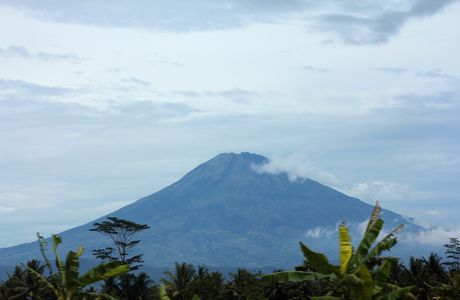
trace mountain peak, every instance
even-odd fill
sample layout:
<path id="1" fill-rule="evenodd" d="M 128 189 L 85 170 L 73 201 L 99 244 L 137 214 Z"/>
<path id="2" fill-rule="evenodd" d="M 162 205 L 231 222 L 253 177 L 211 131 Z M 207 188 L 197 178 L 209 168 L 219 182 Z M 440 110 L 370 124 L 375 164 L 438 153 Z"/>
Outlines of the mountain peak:
<path id="1" fill-rule="evenodd" d="M 260 164 L 265 162 L 268 161 L 268 158 L 258 154 L 247 152 L 236 153 L 232 152 L 227 152 L 229 153 L 221 153 L 219 154 L 215 157 L 208 161 L 208 162 L 221 163 L 227 163 L 233 161 L 233 162 L 238 161 L 257 164 Z"/>
<path id="2" fill-rule="evenodd" d="M 261 164 L 268 162 L 268 158 L 257 154 L 247 152 L 237 153 L 229 152 L 231 153 L 222 153 L 207 161 L 199 165 L 199 166 L 192 170 L 183 177 L 183 180 L 194 179 L 192 180 L 201 179 L 204 177 L 210 178 L 211 177 L 215 179 L 220 178 L 225 175 L 231 174 L 248 174 L 253 172 L 252 166 Z"/>

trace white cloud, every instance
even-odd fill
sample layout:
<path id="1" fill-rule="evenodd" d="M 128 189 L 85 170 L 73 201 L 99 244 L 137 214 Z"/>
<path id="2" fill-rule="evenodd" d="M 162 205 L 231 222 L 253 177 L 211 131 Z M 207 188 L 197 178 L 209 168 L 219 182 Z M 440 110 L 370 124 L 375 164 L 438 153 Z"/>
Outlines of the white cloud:
<path id="1" fill-rule="evenodd" d="M 315 228 L 307 230 L 306 234 L 305 232 L 305 237 L 310 238 L 320 239 L 325 238 L 330 238 L 337 234 L 337 230 L 334 229 L 329 227 L 315 227 Z"/>
<path id="2" fill-rule="evenodd" d="M 335 175 L 329 172 L 317 168 L 310 163 L 307 155 L 299 153 L 285 156 L 273 156 L 267 164 L 252 166 L 256 172 L 264 172 L 270 174 L 277 174 L 286 173 L 290 181 L 294 181 L 306 179 L 311 179 L 332 187 L 348 195 L 356 197 L 369 203 L 373 203 L 377 200 L 388 202 L 409 201 L 415 198 L 415 194 L 409 187 L 394 182 L 390 182 L 383 180 L 375 180 L 366 182 L 354 183 L 347 182 L 339 178 Z"/>
<path id="3" fill-rule="evenodd" d="M 451 229 L 447 229 L 442 227 L 434 227 L 415 233 L 405 233 L 401 235 L 400 240 L 401 243 L 412 244 L 430 245 L 435 246 L 440 246 L 448 242 L 449 238 L 457 237 L 458 239 L 460 236 L 460 227 L 455 228 Z"/>
<path id="4" fill-rule="evenodd" d="M 305 238 L 324 239 L 329 239 L 334 238 L 335 240 L 338 235 L 340 222 L 334 225 L 336 226 L 320 226 L 313 228 L 309 229 L 305 234 Z M 361 222 L 345 223 L 346 228 L 347 227 L 352 243 L 355 244 L 360 242 L 368 225 L 369 219 L 366 219 Z M 383 228 L 380 233 L 377 239 L 378 240 L 389 234 L 394 228 Z M 397 233 L 397 236 L 400 236 L 400 233 Z"/>
<path id="5" fill-rule="evenodd" d="M 309 163 L 305 154 L 299 153 L 295 153 L 287 156 L 273 156 L 268 163 L 261 165 L 253 166 L 254 170 L 261 173 L 276 174 L 286 173 L 290 181 L 295 181 L 305 179 L 311 179 L 316 180 L 324 184 L 335 186 L 341 182 L 332 174 L 316 168 Z"/>
<path id="6" fill-rule="evenodd" d="M 392 201 L 401 201 L 411 199 L 413 198 L 411 194 L 410 189 L 406 186 L 397 183 L 380 180 L 374 180 L 376 181 L 364 182 L 354 184 L 349 188 L 345 188 L 344 191 L 347 194 L 361 199 L 367 201 L 372 202 L 377 200 Z"/>

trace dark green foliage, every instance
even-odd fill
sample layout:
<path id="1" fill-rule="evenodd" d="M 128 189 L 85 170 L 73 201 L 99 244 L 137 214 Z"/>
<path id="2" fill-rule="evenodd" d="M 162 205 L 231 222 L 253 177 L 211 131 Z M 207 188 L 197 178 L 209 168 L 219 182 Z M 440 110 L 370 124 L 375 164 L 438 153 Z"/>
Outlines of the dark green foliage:
<path id="1" fill-rule="evenodd" d="M 102 287 L 102 291 L 106 294 L 112 296 L 117 299 L 140 300 L 151 300 L 160 299 L 159 287 L 149 278 L 148 274 L 144 273 L 141 273 L 136 275 L 132 274 L 126 274 L 123 278 L 123 287 L 120 286 L 120 281 L 113 278 L 107 279 Z"/>
<path id="2" fill-rule="evenodd" d="M 458 239 L 450 239 L 446 253 L 450 263 L 444 263 L 439 255 L 432 253 L 427 257 L 416 258 L 412 257 L 406 267 L 396 258 L 379 256 L 381 251 L 393 245 L 393 232 L 377 244 L 379 250 L 374 252 L 370 246 L 376 238 L 370 238 L 359 246 L 355 253 L 359 253 L 360 257 L 349 260 L 348 268 L 342 268 L 331 265 L 324 254 L 314 252 L 302 244 L 301 249 L 306 259 L 302 265 L 289 272 L 277 271 L 274 276 L 266 276 L 243 269 L 239 269 L 226 280 L 220 272 L 212 272 L 202 265 L 196 269 L 189 263 L 175 263 L 174 272 L 166 272 L 160 286 L 155 284 L 146 273 L 133 274 L 123 273 L 130 269 L 128 265 L 120 266 L 121 257 L 114 256 L 105 258 L 110 261 L 99 265 L 82 275 L 79 274 L 79 259 L 83 252 L 83 248 L 68 252 L 65 261 L 59 257 L 58 246 L 62 241 L 59 236 L 53 235 L 53 250 L 55 257 L 53 264 L 44 254 L 44 263 L 34 260 L 17 267 L 0 286 L 0 299 L 35 300 L 94 300 L 98 299 L 141 300 L 265 300 L 304 299 L 327 300 L 347 300 L 370 299 L 367 295 L 348 293 L 356 285 L 372 276 L 373 299 L 386 299 L 449 300 L 460 299 L 460 273 L 455 264 Z M 39 235 L 40 251 L 45 254 L 45 240 Z M 381 227 L 377 219 L 368 230 Z M 92 284 L 105 278 L 102 286 Z M 139 243 L 131 238 L 127 243 L 134 242 L 133 246 Z M 346 245 L 346 239 L 341 239 L 341 245 Z M 130 259 L 126 251 L 125 262 Z M 106 229 L 110 235 L 115 233 Z M 342 273 L 351 271 L 355 273 Z"/>
<path id="3" fill-rule="evenodd" d="M 88 286 L 99 281 L 118 275 L 129 270 L 128 265 L 121 265 L 117 262 L 112 262 L 100 264 L 89 270 L 82 275 L 79 274 L 80 258 L 84 251 L 84 247 L 80 247 L 77 251 L 68 251 L 65 261 L 61 259 L 58 249 L 58 246 L 63 242 L 59 235 L 52 235 L 53 248 L 55 267 L 53 268 L 50 261 L 46 255 L 46 240 L 37 233 L 41 253 L 45 262 L 45 266 L 36 260 L 31 261 L 24 265 L 16 267 L 13 273 L 2 285 L 0 289 L 1 299 L 48 300 L 106 299 L 110 296 L 96 292 L 91 288 L 84 290 Z M 44 273 L 46 267 L 48 270 L 47 274 Z"/>
<path id="4" fill-rule="evenodd" d="M 325 278 L 304 282 L 277 282 L 261 279 L 260 273 L 253 273 L 244 269 L 240 269 L 232 273 L 226 281 L 221 273 L 209 271 L 206 267 L 201 266 L 196 269 L 191 264 L 181 263 L 175 263 L 175 271 L 166 273 L 162 283 L 171 299 L 190 300 L 194 299 L 209 300 L 231 300 L 264 299 L 273 300 L 296 299 L 323 299 L 319 296 L 337 289 L 334 282 Z M 383 269 L 387 263 L 390 268 L 381 274 L 386 278 L 388 286 L 384 288 L 384 294 L 391 295 L 395 285 L 404 288 L 412 286 L 411 292 L 416 298 L 411 298 L 410 294 L 405 298 L 401 294 L 390 299 L 437 299 L 454 300 L 460 299 L 460 273 L 446 271 L 439 256 L 433 253 L 426 257 L 412 258 L 406 267 L 397 260 L 391 263 L 384 262 L 378 267 Z M 26 265 L 18 266 L 5 282 L 0 287 L 0 299 L 39 300 L 52 300 L 57 299 L 52 290 L 36 277 L 30 270 L 31 269 L 45 277 L 55 286 L 62 284 L 56 272 L 49 276 L 44 275 L 45 266 L 37 261 L 31 261 Z M 95 286 L 77 293 L 71 299 L 108 299 L 94 296 L 104 294 L 122 300 L 161 300 L 160 289 L 145 273 L 126 275 L 124 290 L 120 285 L 120 280 L 110 276 L 102 286 Z M 296 268 L 296 272 L 311 272 L 312 268 L 308 263 Z M 380 281 L 377 275 L 373 280 Z"/>
<path id="5" fill-rule="evenodd" d="M 162 278 L 161 282 L 165 287 L 169 297 L 174 300 L 183 300 L 192 299 L 193 295 L 192 287 L 192 283 L 195 275 L 195 271 L 193 265 L 188 264 L 184 263 L 175 262 L 175 272 L 165 272 L 166 278 Z"/>
<path id="6" fill-rule="evenodd" d="M 134 222 L 114 217 L 107 217 L 108 221 L 104 221 L 101 223 L 94 223 L 93 227 L 90 231 L 98 232 L 108 237 L 112 240 L 114 247 L 108 247 L 101 249 L 97 249 L 93 250 L 93 255 L 104 261 L 118 261 L 131 267 L 131 270 L 136 270 L 140 268 L 143 261 L 142 258 L 142 254 L 139 254 L 131 256 L 130 252 L 140 241 L 134 239 L 135 235 L 144 230 L 150 228 L 148 225 L 134 223 Z"/>
<path id="7" fill-rule="evenodd" d="M 455 300 L 460 299 L 460 273 L 456 272 L 452 272 L 447 275 L 447 279 L 446 283 L 439 284 L 434 287 L 434 291 L 437 296 L 441 299 L 448 300 Z"/>
<path id="8" fill-rule="evenodd" d="M 417 299 L 425 300 L 426 299 L 431 299 L 437 294 L 436 287 L 448 283 L 449 277 L 443 266 L 441 257 L 434 253 L 431 253 L 428 257 L 416 258 L 411 257 L 408 267 L 402 273 L 399 279 L 399 283 L 402 285 L 410 285 L 414 286 L 413 293 L 417 295 Z"/>
<path id="9" fill-rule="evenodd" d="M 210 272 L 207 268 L 203 266 L 199 266 L 197 270 L 190 286 L 193 295 L 199 296 L 201 300 L 207 300 L 222 299 L 222 292 L 224 288 L 224 278 L 220 272 Z"/>
<path id="10" fill-rule="evenodd" d="M 12 274 L 8 276 L 8 278 L 4 283 L 0 299 L 16 299 L 20 300 L 24 299 L 37 300 L 53 299 L 55 298 L 51 289 L 50 289 L 29 270 L 33 270 L 39 274 L 44 274 L 45 266 L 41 265 L 38 260 L 34 260 L 27 262 L 26 266 L 17 266 Z"/>
<path id="11" fill-rule="evenodd" d="M 460 242 L 458 238 L 449 238 L 449 243 L 448 243 L 442 246 L 445 247 L 445 254 L 448 261 L 444 262 L 444 265 L 446 265 L 450 271 L 460 271 Z"/>
<path id="12" fill-rule="evenodd" d="M 442 262 L 442 259 L 438 254 L 434 253 L 430 253 L 430 255 L 426 258 L 422 258 L 427 269 L 430 275 L 430 281 L 439 283 L 448 281 L 448 273 L 446 273 L 446 271 Z"/>
<path id="13" fill-rule="evenodd" d="M 226 286 L 224 295 L 224 299 L 232 299 L 236 300 L 245 299 L 252 299 L 256 300 L 261 299 L 266 299 L 265 294 L 265 286 L 261 279 L 261 274 L 259 273 L 255 274 L 250 272 L 245 269 L 238 269 L 235 273 L 231 273 L 230 276 L 231 280 Z"/>

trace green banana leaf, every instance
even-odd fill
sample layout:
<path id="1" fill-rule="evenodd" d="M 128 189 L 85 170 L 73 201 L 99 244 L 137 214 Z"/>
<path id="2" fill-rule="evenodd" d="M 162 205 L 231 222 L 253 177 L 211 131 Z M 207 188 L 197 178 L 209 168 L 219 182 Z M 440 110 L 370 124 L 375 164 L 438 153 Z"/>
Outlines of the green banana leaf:
<path id="1" fill-rule="evenodd" d="M 397 238 L 395 237 L 391 234 L 389 234 L 374 247 L 368 254 L 364 259 L 364 263 L 370 260 L 371 258 L 375 257 L 380 256 L 383 251 L 386 251 L 392 248 L 397 242 Z"/>
<path id="2" fill-rule="evenodd" d="M 324 254 L 315 252 L 311 250 L 305 245 L 301 242 L 300 243 L 301 249 L 305 257 L 308 261 L 313 269 L 317 272 L 324 274 L 332 274 L 339 275 L 340 273 L 339 267 L 337 266 L 332 265 Z"/>
<path id="3" fill-rule="evenodd" d="M 374 281 L 377 286 L 381 286 L 387 282 L 389 277 L 390 277 L 392 266 L 393 268 L 394 262 L 392 261 L 387 259 L 375 270 L 374 275 Z"/>
<path id="4" fill-rule="evenodd" d="M 361 266 L 365 260 L 365 258 L 368 254 L 369 250 L 376 240 L 382 228 L 383 228 L 384 222 L 382 219 L 377 219 L 372 225 L 368 227 L 368 230 L 364 234 L 364 236 L 361 241 L 358 247 L 351 260 L 350 265 L 350 271 L 353 272 L 357 270 Z"/>
<path id="5" fill-rule="evenodd" d="M 33 269 L 26 265 L 25 266 L 33 275 L 37 277 L 37 279 L 44 283 L 47 287 L 51 289 L 55 295 L 58 295 L 59 293 L 58 289 L 52 284 L 50 282 L 47 278 Z"/>
<path id="6" fill-rule="evenodd" d="M 332 274 L 326 275 L 314 272 L 292 271 L 288 271 L 286 272 L 277 272 L 270 274 L 263 275 L 262 278 L 274 281 L 279 283 L 288 282 L 295 282 L 312 281 L 321 279 L 325 278 L 330 279 L 334 279 L 337 277 Z"/>
<path id="7" fill-rule="evenodd" d="M 357 270 L 356 275 L 361 281 L 361 285 L 352 289 L 352 293 L 355 295 L 357 299 L 364 300 L 371 300 L 373 295 L 374 289 L 374 285 L 371 273 L 369 271 L 365 265 L 363 265 Z"/>
<path id="8" fill-rule="evenodd" d="M 91 269 L 87 272 L 78 278 L 81 287 L 83 287 L 96 282 L 107 279 L 107 278 L 128 272 L 130 269 L 129 265 L 122 265 L 118 262 L 113 261 L 113 262 L 102 263 Z"/>
<path id="9" fill-rule="evenodd" d="M 79 279 L 78 281 L 79 273 L 80 261 L 80 257 L 83 253 L 84 250 L 81 246 L 77 252 L 71 251 L 69 251 L 67 256 L 64 270 L 65 270 L 63 278 L 63 285 L 67 287 L 69 289 L 78 289 L 79 285 Z"/>

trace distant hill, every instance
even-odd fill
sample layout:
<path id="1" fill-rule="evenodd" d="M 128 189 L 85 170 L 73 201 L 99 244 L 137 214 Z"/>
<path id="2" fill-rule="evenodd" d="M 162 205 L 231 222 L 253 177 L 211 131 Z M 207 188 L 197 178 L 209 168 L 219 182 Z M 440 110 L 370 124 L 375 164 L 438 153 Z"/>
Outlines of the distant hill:
<path id="1" fill-rule="evenodd" d="M 142 242 L 137 248 L 140 252 L 144 253 L 145 265 L 151 267 L 167 267 L 172 265 L 174 261 L 180 261 L 217 267 L 233 267 L 240 266 L 255 268 L 270 266 L 277 267 L 291 267 L 303 262 L 298 246 L 298 241 L 303 241 L 319 251 L 325 252 L 337 257 L 337 239 L 336 232 L 337 224 L 344 221 L 358 232 L 362 224 L 371 213 L 372 206 L 360 200 L 344 194 L 310 179 L 290 181 L 287 174 L 272 174 L 256 172 L 254 166 L 268 163 L 267 157 L 249 153 L 223 153 L 195 168 L 178 181 L 167 187 L 118 210 L 108 215 L 127 219 L 143 224 L 147 224 L 152 228 L 138 235 Z M 91 259 L 91 249 L 105 247 L 111 243 L 104 237 L 89 230 L 94 222 L 103 220 L 105 216 L 97 220 L 61 233 L 64 240 L 63 249 L 73 249 L 80 245 L 85 245 L 87 249 L 85 259 Z M 39 256 L 37 242 L 6 248 L 0 249 L 0 265 L 11 265 Z M 405 231 L 417 231 L 421 229 L 399 214 L 384 209 L 382 215 L 388 228 L 402 223 L 406 225 Z M 413 253 L 411 249 L 400 247 L 399 251 L 404 254 Z"/>

